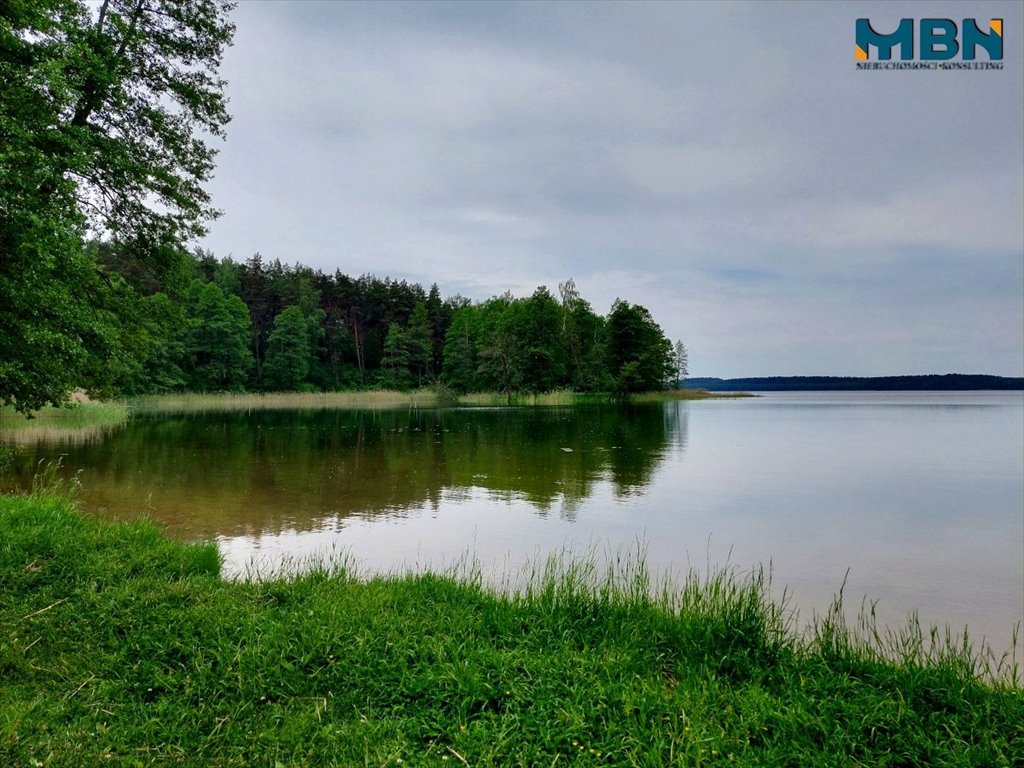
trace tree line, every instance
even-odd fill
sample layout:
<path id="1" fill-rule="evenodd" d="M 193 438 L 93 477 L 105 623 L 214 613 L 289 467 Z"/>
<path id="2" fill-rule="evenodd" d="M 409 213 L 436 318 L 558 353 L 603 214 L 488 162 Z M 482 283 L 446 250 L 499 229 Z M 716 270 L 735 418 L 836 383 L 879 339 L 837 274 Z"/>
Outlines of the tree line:
<path id="1" fill-rule="evenodd" d="M 617 299 L 606 316 L 597 314 L 570 280 L 558 285 L 558 295 L 541 286 L 529 297 L 515 298 L 509 293 L 476 303 L 460 296 L 442 298 L 436 283 L 426 289 L 419 284 L 368 275 L 356 277 L 264 260 L 259 254 L 241 263 L 201 251 L 190 256 L 176 286 L 168 286 L 109 243 L 93 243 L 94 257 L 110 281 L 121 285 L 122 314 L 133 323 L 117 353 L 108 356 L 106 391 L 133 394 L 181 391 L 311 391 L 368 388 L 406 389 L 440 384 L 454 391 L 543 392 L 557 389 L 624 394 L 665 388 L 685 374 L 685 346 L 671 344 L 646 307 Z"/>

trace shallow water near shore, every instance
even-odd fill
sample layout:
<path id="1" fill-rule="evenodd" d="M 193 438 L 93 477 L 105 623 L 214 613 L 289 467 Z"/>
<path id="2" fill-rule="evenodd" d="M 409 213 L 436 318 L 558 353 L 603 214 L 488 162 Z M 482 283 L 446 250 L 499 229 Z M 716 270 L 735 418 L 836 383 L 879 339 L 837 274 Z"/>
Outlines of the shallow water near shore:
<path id="1" fill-rule="evenodd" d="M 764 564 L 779 589 L 786 586 L 802 620 L 827 607 L 841 586 L 851 619 L 866 597 L 883 623 L 901 624 L 911 610 L 926 624 L 937 623 L 988 641 L 998 651 L 1010 649 L 1014 624 L 1024 620 L 1024 392 L 856 393 L 773 393 L 745 400 L 676 402 L 625 407 L 302 410 L 136 416 L 125 425 L 90 433 L 79 440 L 65 432 L 34 443 L 0 434 L 7 467 L 1 477 L 8 487 L 28 487 L 41 461 L 61 459 L 64 475 L 79 475 L 81 508 L 115 518 L 152 517 L 182 539 L 217 539 L 231 575 L 270 570 L 305 558 L 350 555 L 365 571 L 447 566 L 473 560 L 489 579 L 509 578 L 550 552 L 613 554 L 640 551 L 656 574 L 732 566 L 743 572 Z"/>

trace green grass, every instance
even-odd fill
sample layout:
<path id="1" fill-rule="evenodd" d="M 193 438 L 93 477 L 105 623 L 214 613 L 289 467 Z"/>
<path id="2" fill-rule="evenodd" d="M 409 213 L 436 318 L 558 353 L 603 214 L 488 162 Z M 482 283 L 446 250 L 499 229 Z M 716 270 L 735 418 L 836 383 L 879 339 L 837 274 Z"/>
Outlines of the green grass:
<path id="1" fill-rule="evenodd" d="M 217 547 L 172 542 L 150 524 L 112 524 L 81 516 L 63 494 L 42 483 L 32 497 L 0 496 L 0 766 L 351 766 L 355 765 L 794 766 L 1011 766 L 1024 756 L 1024 699 L 1012 664 L 991 666 L 979 677 L 976 657 L 959 644 L 928 647 L 928 635 L 913 627 L 889 643 L 849 629 L 834 612 L 805 634 L 790 626 L 785 607 L 768 600 L 763 578 L 718 573 L 653 590 L 641 560 L 629 557 L 603 568 L 588 560 L 551 559 L 509 593 L 494 593 L 469 572 L 362 577 L 349 566 L 322 567 L 286 578 L 237 583 L 220 579 Z"/>

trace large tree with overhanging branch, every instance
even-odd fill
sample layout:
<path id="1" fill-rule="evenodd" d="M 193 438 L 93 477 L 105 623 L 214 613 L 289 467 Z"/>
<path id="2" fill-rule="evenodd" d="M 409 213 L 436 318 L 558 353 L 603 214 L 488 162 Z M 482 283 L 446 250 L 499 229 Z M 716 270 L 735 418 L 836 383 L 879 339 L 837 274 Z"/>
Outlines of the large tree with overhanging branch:
<path id="1" fill-rule="evenodd" d="M 232 4 L 223 0 L 111 0 L 90 4 L 77 0 L 0 0 L 0 404 L 11 403 L 24 412 L 64 400 L 75 385 L 102 384 L 102 361 L 125 347 L 131 328 L 121 321 L 118 308 L 131 300 L 131 290 L 118 275 L 103 271 L 85 240 L 103 237 L 163 282 L 172 282 L 184 266 L 184 247 L 215 213 L 204 185 L 213 171 L 216 141 L 229 119 L 219 65 L 235 29 L 227 18 Z"/>

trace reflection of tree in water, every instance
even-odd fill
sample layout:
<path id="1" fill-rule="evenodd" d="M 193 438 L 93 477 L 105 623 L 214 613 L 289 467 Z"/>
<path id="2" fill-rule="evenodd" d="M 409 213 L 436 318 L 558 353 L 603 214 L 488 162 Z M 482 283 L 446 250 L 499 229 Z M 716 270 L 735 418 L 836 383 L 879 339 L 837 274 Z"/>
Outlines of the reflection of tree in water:
<path id="1" fill-rule="evenodd" d="M 634 408 L 621 410 L 622 417 L 611 426 L 610 470 L 618 495 L 627 496 L 642 491 L 649 481 L 666 445 L 666 425 L 661 408 Z"/>
<path id="2" fill-rule="evenodd" d="M 675 448 L 680 453 L 685 452 L 688 442 L 688 424 L 689 408 L 687 403 L 677 401 L 666 405 L 663 411 L 667 444 Z"/>
<path id="3" fill-rule="evenodd" d="M 332 518 L 399 515 L 428 506 L 436 510 L 443 498 L 470 498 L 476 489 L 497 500 L 526 500 L 545 516 L 554 508 L 564 519 L 575 519 L 598 482 L 610 481 L 619 496 L 642 493 L 669 445 L 685 446 L 685 411 L 673 404 L 629 408 L 475 409 L 376 411 L 267 411 L 137 419 L 96 446 L 39 446 L 19 463 L 28 467 L 43 456 L 64 454 L 66 471 L 82 470 L 83 506 L 129 517 L 145 511 L 174 530 L 197 536 L 267 533 L 318 528 Z"/>

